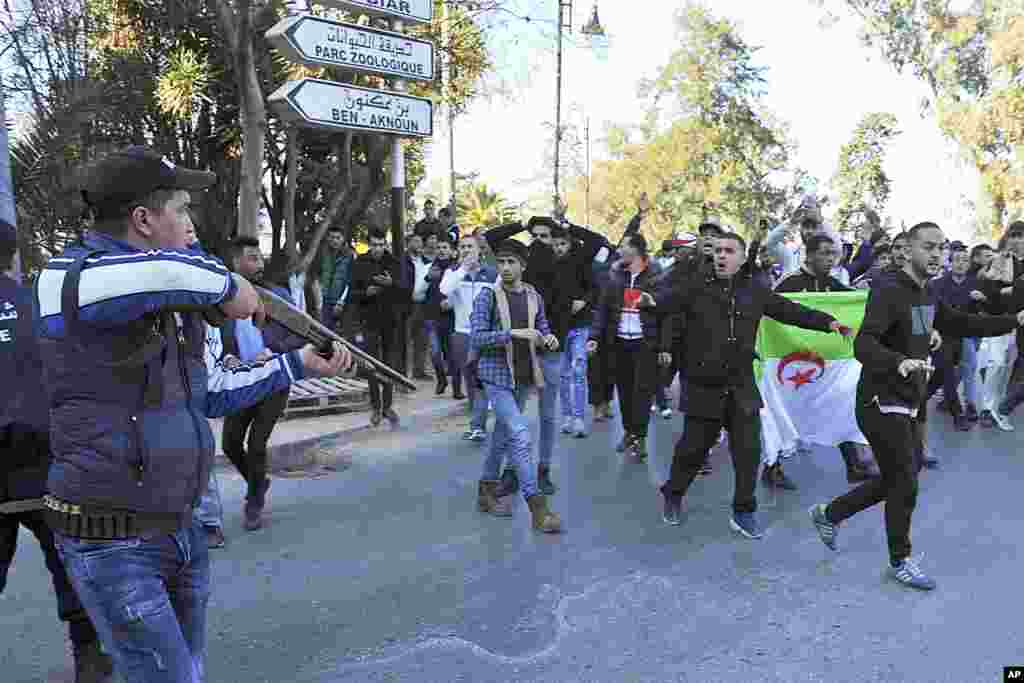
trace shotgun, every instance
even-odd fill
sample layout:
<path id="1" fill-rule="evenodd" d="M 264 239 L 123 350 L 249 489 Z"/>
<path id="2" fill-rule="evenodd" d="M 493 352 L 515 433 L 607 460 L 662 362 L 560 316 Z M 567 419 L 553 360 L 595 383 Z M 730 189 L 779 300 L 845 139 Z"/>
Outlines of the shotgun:
<path id="1" fill-rule="evenodd" d="M 348 349 L 354 360 L 361 368 L 360 375 L 372 374 L 383 382 L 402 385 L 413 391 L 417 389 L 416 384 L 406 376 L 365 352 L 270 290 L 254 285 L 263 305 L 264 312 L 268 318 L 276 322 L 293 334 L 307 340 L 329 357 L 332 350 L 332 342 L 339 342 Z"/>

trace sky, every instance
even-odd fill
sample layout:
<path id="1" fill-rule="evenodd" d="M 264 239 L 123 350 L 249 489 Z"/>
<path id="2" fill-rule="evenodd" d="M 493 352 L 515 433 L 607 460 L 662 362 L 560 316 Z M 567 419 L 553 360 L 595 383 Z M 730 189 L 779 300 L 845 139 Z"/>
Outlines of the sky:
<path id="1" fill-rule="evenodd" d="M 893 185 L 886 213 L 908 225 L 924 220 L 937 221 L 951 238 L 970 238 L 969 215 L 961 200 L 975 198 L 978 177 L 957 158 L 956 146 L 942 136 L 932 117 L 920 118 L 920 104 L 927 90 L 910 75 L 899 75 L 873 51 L 858 42 L 856 20 L 845 13 L 840 22 L 825 29 L 818 23 L 825 13 L 809 0 L 776 0 L 767 3 L 748 0 L 714 0 L 713 12 L 737 21 L 747 43 L 761 48 L 755 62 L 768 67 L 766 104 L 783 120 L 788 122 L 799 146 L 794 162 L 820 179 L 823 191 L 837 166 L 839 151 L 864 113 L 889 111 L 895 115 L 903 133 L 892 144 L 884 165 Z M 513 17 L 491 31 L 508 31 L 507 36 L 491 33 L 499 42 L 499 74 L 517 83 L 512 97 L 478 101 L 455 122 L 455 164 L 458 174 L 477 172 L 482 180 L 517 204 L 540 192 L 551 193 L 552 173 L 545 167 L 544 154 L 551 144 L 555 97 L 554 21 L 524 21 Z M 639 79 L 653 76 L 677 45 L 672 17 L 682 3 L 669 0 L 599 0 L 599 15 L 610 37 L 607 48 L 595 52 L 576 40 L 565 51 L 563 73 L 563 125 L 590 119 L 593 158 L 603 158 L 606 153 L 598 138 L 605 123 L 638 124 L 644 111 L 636 92 Z M 436 129 L 429 155 L 427 177 L 416 198 L 419 205 L 428 190 L 449 185 L 448 129 L 446 119 Z M 591 14 L 592 0 L 575 0 L 573 27 L 575 33 Z M 555 0 L 550 0 L 549 20 L 555 16 Z"/>

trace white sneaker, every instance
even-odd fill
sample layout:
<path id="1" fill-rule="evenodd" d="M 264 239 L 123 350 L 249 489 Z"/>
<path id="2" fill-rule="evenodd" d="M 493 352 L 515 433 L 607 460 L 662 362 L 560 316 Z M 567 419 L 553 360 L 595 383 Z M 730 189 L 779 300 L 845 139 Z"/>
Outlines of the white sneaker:
<path id="1" fill-rule="evenodd" d="M 665 419 L 671 419 L 673 415 L 673 412 L 671 408 L 666 408 L 661 411 L 661 417 Z"/>
<path id="2" fill-rule="evenodd" d="M 575 418 L 572 422 L 572 431 L 576 438 L 583 438 L 587 436 L 584 420 L 581 418 Z"/>
<path id="3" fill-rule="evenodd" d="M 569 434 L 573 432 L 573 419 L 570 417 L 565 417 L 563 423 L 561 427 L 561 432 L 564 434 Z"/>
<path id="4" fill-rule="evenodd" d="M 1013 424 L 1009 422 L 1008 416 L 1004 415 L 997 409 L 991 411 L 992 418 L 996 425 L 1003 431 L 1009 432 L 1015 430 Z"/>

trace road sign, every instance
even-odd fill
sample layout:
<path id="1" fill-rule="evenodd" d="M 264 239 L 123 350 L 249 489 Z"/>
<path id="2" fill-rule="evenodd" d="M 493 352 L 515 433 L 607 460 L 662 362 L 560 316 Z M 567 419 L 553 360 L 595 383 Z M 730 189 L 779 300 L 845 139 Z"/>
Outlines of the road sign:
<path id="1" fill-rule="evenodd" d="M 395 92 L 371 89 L 318 79 L 306 78 L 299 81 L 288 81 L 269 96 L 268 101 L 272 109 L 283 118 L 302 125 L 338 130 L 355 130 L 396 135 L 406 137 L 431 137 L 433 132 L 433 104 L 431 100 Z"/>
<path id="2" fill-rule="evenodd" d="M 329 7 L 345 10 L 354 13 L 362 13 L 374 16 L 389 18 L 396 18 L 411 22 L 428 23 L 433 19 L 434 0 L 317 0 L 317 3 Z"/>
<path id="3" fill-rule="evenodd" d="M 328 20 L 309 15 L 287 17 L 271 28 L 266 35 L 267 39 L 291 60 L 314 66 L 333 66 L 370 73 L 409 79 L 429 81 L 434 79 L 434 52 L 432 43 L 412 38 L 396 33 Z"/>

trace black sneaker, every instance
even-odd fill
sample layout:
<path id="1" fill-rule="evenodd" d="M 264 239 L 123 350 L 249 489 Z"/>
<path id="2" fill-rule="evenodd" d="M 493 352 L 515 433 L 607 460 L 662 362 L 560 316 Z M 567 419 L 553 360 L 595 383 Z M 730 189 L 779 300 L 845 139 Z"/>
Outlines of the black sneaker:
<path id="1" fill-rule="evenodd" d="M 709 460 L 706 460 L 701 466 L 698 471 L 698 476 L 703 477 L 710 476 L 713 472 L 713 468 Z"/>
<path id="2" fill-rule="evenodd" d="M 221 528 L 214 526 L 203 526 L 206 534 L 209 549 L 218 549 L 226 547 L 226 539 Z"/>
<path id="3" fill-rule="evenodd" d="M 984 410 L 980 415 L 979 421 L 982 427 L 989 429 L 995 428 L 996 425 L 991 413 L 989 410 Z"/>
<path id="4" fill-rule="evenodd" d="M 383 411 L 383 417 L 388 420 L 392 427 L 397 427 L 399 424 L 399 417 L 395 411 L 391 408 L 387 408 L 387 409 Z"/>
<path id="5" fill-rule="evenodd" d="M 966 407 L 966 417 L 971 423 L 979 421 L 979 415 L 975 405 L 969 402 Z"/>
<path id="6" fill-rule="evenodd" d="M 646 438 L 638 435 L 634 435 L 629 448 L 631 454 L 637 461 L 642 463 L 645 462 L 648 456 L 646 449 Z"/>

